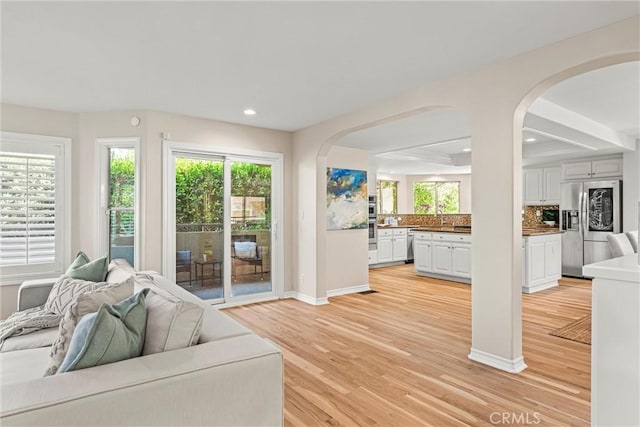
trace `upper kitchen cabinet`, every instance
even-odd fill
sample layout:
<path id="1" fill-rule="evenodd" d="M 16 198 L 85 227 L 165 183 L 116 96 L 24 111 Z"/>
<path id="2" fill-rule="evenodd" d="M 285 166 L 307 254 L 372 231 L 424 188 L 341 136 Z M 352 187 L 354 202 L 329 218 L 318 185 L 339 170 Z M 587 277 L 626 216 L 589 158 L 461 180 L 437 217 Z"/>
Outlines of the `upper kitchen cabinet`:
<path id="1" fill-rule="evenodd" d="M 556 205 L 560 203 L 560 179 L 561 171 L 559 167 L 550 167 L 546 168 L 525 169 L 523 172 L 523 203 L 526 205 Z"/>
<path id="2" fill-rule="evenodd" d="M 562 181 L 579 180 L 587 180 L 603 178 L 607 178 L 622 177 L 623 173 L 622 158 L 615 158 L 613 159 L 599 160 L 570 163 L 562 163 Z"/>

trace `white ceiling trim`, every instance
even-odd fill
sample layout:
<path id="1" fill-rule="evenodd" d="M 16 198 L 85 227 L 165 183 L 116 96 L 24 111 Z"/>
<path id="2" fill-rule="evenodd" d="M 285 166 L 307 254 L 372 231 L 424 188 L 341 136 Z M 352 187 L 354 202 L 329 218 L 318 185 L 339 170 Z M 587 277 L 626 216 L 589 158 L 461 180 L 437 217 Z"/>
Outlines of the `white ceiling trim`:
<path id="1" fill-rule="evenodd" d="M 635 150 L 635 141 L 629 136 L 616 131 L 596 121 L 544 99 L 539 97 L 529 108 L 528 115 L 533 115 L 556 123 L 560 123 L 564 126 L 578 131 L 626 150 Z M 549 134 L 548 136 L 556 137 L 558 136 Z"/>

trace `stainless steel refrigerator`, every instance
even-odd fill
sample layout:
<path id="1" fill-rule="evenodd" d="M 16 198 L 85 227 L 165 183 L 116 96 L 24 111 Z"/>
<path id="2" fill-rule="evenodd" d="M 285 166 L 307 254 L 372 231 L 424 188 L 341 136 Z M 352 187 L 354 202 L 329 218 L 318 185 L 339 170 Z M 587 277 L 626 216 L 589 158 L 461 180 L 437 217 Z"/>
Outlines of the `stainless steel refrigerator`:
<path id="1" fill-rule="evenodd" d="M 565 182 L 561 184 L 560 225 L 562 232 L 562 274 L 567 276 L 582 277 L 582 266 L 611 258 L 607 238 L 608 234 L 621 232 L 622 222 L 622 182 L 617 180 L 606 181 Z"/>

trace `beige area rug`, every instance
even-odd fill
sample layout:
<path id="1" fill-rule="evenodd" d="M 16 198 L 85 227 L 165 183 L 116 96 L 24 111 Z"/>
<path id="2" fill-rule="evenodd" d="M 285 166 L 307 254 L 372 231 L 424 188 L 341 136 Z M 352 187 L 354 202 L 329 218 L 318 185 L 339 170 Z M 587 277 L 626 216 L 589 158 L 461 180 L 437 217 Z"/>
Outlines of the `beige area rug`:
<path id="1" fill-rule="evenodd" d="M 591 345 L 591 322 L 592 324 L 591 313 L 562 327 L 551 332 L 550 335 L 582 343 Z"/>

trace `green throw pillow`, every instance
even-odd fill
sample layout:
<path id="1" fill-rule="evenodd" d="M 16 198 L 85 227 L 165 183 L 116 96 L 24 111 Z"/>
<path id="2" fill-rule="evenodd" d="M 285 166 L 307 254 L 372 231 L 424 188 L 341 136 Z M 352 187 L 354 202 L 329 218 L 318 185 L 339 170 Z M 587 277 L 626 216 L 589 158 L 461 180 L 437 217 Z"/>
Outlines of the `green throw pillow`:
<path id="1" fill-rule="evenodd" d="M 58 371 L 60 373 L 121 361 L 141 355 L 144 343 L 147 313 L 145 303 L 145 298 L 149 289 L 145 289 L 114 305 L 102 304 L 97 313 L 92 313 L 84 316 L 77 325 L 70 342 L 68 351 Z"/>
<path id="2" fill-rule="evenodd" d="M 103 282 L 105 279 L 108 272 L 109 260 L 107 255 L 104 256 L 91 261 L 84 252 L 80 251 L 76 258 L 66 271 L 66 275 L 72 278 L 95 282 Z"/>

